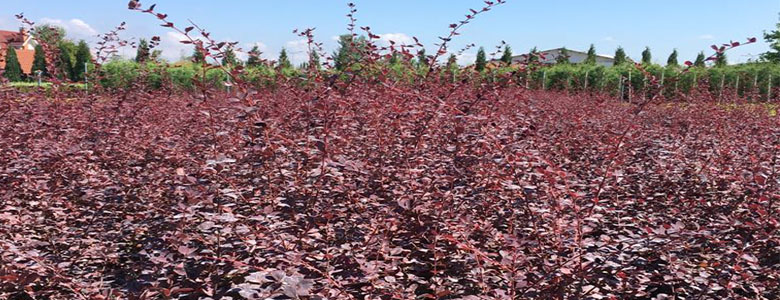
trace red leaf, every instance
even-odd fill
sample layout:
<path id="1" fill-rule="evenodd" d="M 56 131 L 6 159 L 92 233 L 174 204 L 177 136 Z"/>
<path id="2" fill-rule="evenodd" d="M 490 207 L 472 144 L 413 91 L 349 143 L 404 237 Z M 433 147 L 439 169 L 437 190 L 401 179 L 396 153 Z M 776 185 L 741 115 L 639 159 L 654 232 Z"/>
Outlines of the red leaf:
<path id="1" fill-rule="evenodd" d="M 684 65 L 685 64 L 687 66 L 691 66 L 694 64 L 690 61 L 685 61 Z"/>
<path id="2" fill-rule="evenodd" d="M 622 279 L 626 279 L 627 277 L 626 273 L 622 271 L 620 271 L 616 273 L 617 277 L 621 278 Z"/>

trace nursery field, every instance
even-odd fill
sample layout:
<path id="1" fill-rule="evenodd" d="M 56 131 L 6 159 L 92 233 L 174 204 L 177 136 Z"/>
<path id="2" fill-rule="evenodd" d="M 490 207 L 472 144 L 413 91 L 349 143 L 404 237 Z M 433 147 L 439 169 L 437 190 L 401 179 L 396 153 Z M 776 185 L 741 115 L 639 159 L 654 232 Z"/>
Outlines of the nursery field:
<path id="1" fill-rule="evenodd" d="M 387 41 L 357 20 L 356 4 L 348 3 L 346 33 L 334 38 L 335 52 L 316 39 L 313 28 L 291 31 L 307 51 L 281 52 L 277 61 L 262 59 L 259 45 L 243 53 L 237 41 L 221 41 L 189 18 L 187 23 L 156 10 L 156 5 L 131 0 L 125 12 L 146 16 L 193 53 L 171 64 L 156 47 L 171 47 L 161 36 L 141 39 L 123 37 L 127 22 L 97 36 L 94 43 L 68 41 L 62 28 L 38 25 L 20 13 L 19 42 L 11 38 L 0 83 L 0 299 L 18 300 L 201 299 L 469 299 L 780 299 L 780 118 L 777 113 L 780 82 L 780 23 L 776 32 L 777 52 L 762 53 L 760 62 L 728 67 L 725 52 L 758 42 L 756 37 L 710 46 L 715 53 L 678 64 L 676 48 L 666 68 L 653 63 L 648 46 L 641 62 L 614 59 L 614 67 L 597 66 L 595 50 L 582 63 L 571 64 L 567 57 L 545 66 L 534 49 L 518 61 L 504 40 L 497 48 L 502 60 L 489 62 L 481 47 L 472 66 L 458 66 L 458 57 L 475 44 L 456 50 L 450 43 L 471 21 L 504 4 L 505 0 L 485 1 L 448 28 L 427 51 L 417 37 L 402 42 Z M 42 87 L 24 72 L 13 48 L 27 43 L 37 37 L 32 63 Z M 133 47 L 136 59 L 122 58 L 123 48 Z M 294 67 L 289 58 L 303 54 L 306 60 Z"/>
<path id="2" fill-rule="evenodd" d="M 327 96 L 288 86 L 254 93 L 252 105 L 226 94 L 206 98 L 166 93 L 136 93 L 60 101 L 19 95 L 0 101 L 0 299 L 519 299 L 532 298 L 639 299 L 672 297 L 690 299 L 775 299 L 780 297 L 780 239 L 778 219 L 780 208 L 780 120 L 764 105 L 717 105 L 707 101 L 667 104 L 626 104 L 611 97 L 443 84 L 414 89 L 386 84 L 353 86 Z"/>

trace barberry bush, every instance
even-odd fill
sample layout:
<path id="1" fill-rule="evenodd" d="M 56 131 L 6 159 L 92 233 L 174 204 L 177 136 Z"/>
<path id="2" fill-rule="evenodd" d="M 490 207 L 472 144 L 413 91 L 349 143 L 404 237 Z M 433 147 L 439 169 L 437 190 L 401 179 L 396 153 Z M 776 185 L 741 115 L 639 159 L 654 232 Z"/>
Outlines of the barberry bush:
<path id="1" fill-rule="evenodd" d="M 192 76 L 193 91 L 174 89 L 163 71 L 137 71 L 140 77 L 158 76 L 160 89 L 144 88 L 142 81 L 119 90 L 24 92 L 4 89 L 0 102 L 0 295 L 8 299 L 737 299 L 775 299 L 780 297 L 780 240 L 778 218 L 780 210 L 780 121 L 772 103 L 746 103 L 737 98 L 717 102 L 707 89 L 678 102 L 657 91 L 664 87 L 650 73 L 648 96 L 628 104 L 607 93 L 525 89 L 510 73 L 488 80 L 470 73 L 454 75 L 432 63 L 412 78 L 401 80 L 390 75 L 385 59 L 397 55 L 401 65 L 414 56 L 406 45 L 384 50 L 373 44 L 369 27 L 364 27 L 367 37 L 338 73 L 313 67 L 297 78 L 278 76 L 269 84 L 257 86 L 242 80 L 243 68 L 201 64 Z M 222 59 L 229 46 L 209 39 L 205 31 L 192 25 L 180 31 L 205 33 L 205 38 L 188 40 L 208 59 Z M 166 15 L 132 1 L 129 8 L 156 15 L 166 27 L 176 28 Z M 447 43 L 465 23 L 456 23 L 430 62 L 447 52 Z M 209 83 L 208 71 L 227 74 L 221 89 Z M 488 2 L 483 10 L 473 10 L 465 22 L 501 3 Z M 350 24 L 354 24 L 355 8 L 350 6 Z M 311 29 L 300 33 L 312 40 Z"/>

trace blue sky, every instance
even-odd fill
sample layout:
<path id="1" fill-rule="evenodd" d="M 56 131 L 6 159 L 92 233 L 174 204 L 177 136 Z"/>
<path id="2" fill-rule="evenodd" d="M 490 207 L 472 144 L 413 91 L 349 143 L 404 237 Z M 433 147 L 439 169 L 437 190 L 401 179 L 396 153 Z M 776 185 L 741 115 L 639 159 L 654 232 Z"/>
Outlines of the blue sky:
<path id="1" fill-rule="evenodd" d="M 780 10 L 780 0 L 720 1 L 680 0 L 642 0 L 620 1 L 596 0 L 559 0 L 537 1 L 508 0 L 507 4 L 481 16 L 463 30 L 463 34 L 453 41 L 451 49 L 456 50 L 472 42 L 490 51 L 503 40 L 512 46 L 515 53 L 524 52 L 537 45 L 540 50 L 565 46 L 570 49 L 585 50 L 593 42 L 599 53 L 611 55 L 619 45 L 625 48 L 630 57 L 638 58 L 646 45 L 651 48 L 654 61 L 663 63 L 674 48 L 678 49 L 681 61 L 692 60 L 699 51 L 708 50 L 710 45 L 754 36 L 759 38 L 759 43 L 739 48 L 727 54 L 730 62 L 743 62 L 767 50 L 768 46 L 763 41 L 761 32 L 775 28 Z M 336 45 L 333 37 L 346 32 L 347 1 L 315 0 L 283 1 L 237 0 L 204 1 L 196 0 L 141 1 L 146 6 L 157 2 L 157 11 L 168 13 L 172 21 L 183 25 L 190 19 L 211 31 L 216 39 L 238 41 L 247 50 L 253 45 L 260 45 L 268 58 L 275 58 L 282 47 L 287 48 L 295 61 L 305 60 L 304 45 L 292 30 L 298 28 L 316 27 L 315 36 L 330 50 Z M 26 1 L 6 1 L 0 14 L 0 29 L 15 29 L 20 25 L 12 15 L 21 12 L 34 21 L 58 24 L 68 29 L 72 38 L 93 41 L 95 34 L 107 31 L 122 21 L 128 21 L 128 30 L 121 34 L 126 38 L 161 36 L 164 56 L 172 61 L 192 52 L 187 46 L 176 43 L 176 35 L 161 27 L 153 17 L 127 10 L 127 0 L 30 0 Z M 416 35 L 432 53 L 436 37 L 447 33 L 447 25 L 461 19 L 469 8 L 479 8 L 483 1 L 463 0 L 433 1 L 394 0 L 390 1 L 356 0 L 358 26 L 371 26 L 373 32 L 401 42 Z M 476 48 L 462 55 L 460 62 L 465 64 L 472 61 Z"/>

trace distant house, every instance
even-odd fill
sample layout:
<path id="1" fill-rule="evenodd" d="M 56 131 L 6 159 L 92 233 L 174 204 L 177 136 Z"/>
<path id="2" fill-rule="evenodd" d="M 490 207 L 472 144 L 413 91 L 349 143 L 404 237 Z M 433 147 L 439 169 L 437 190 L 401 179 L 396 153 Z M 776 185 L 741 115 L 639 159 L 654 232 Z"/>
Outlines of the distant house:
<path id="1" fill-rule="evenodd" d="M 0 68 L 5 68 L 5 57 L 8 47 L 12 47 L 15 50 L 23 72 L 26 74 L 31 74 L 35 51 L 34 50 L 37 44 L 34 38 L 23 28 L 18 31 L 10 31 L 0 30 Z"/>
<path id="2" fill-rule="evenodd" d="M 540 56 L 541 56 L 539 62 L 543 64 L 555 64 L 558 57 L 562 55 L 563 48 L 556 48 L 539 52 Z M 569 62 L 573 64 L 583 63 L 587 57 L 587 52 L 566 49 L 566 51 L 569 57 Z M 596 65 L 611 66 L 614 64 L 614 57 L 612 56 L 597 54 L 596 57 Z M 527 62 L 528 54 L 513 56 L 512 60 L 514 63 L 523 63 Z"/>

